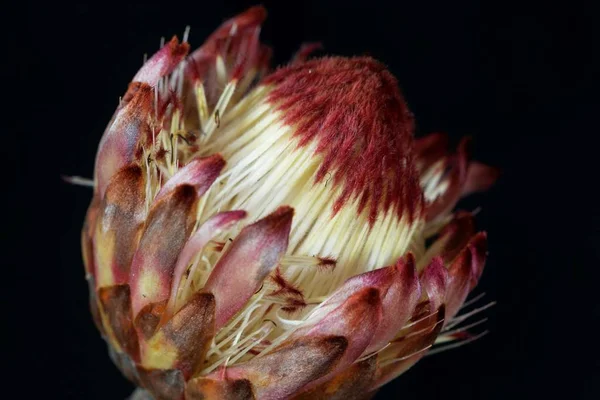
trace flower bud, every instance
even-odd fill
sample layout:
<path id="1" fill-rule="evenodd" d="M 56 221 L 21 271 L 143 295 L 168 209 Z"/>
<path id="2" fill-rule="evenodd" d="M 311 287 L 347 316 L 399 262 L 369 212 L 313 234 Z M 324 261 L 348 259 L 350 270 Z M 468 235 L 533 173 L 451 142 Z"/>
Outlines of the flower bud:
<path id="1" fill-rule="evenodd" d="M 489 187 L 496 177 L 495 169 L 470 161 L 465 140 L 454 155 L 447 153 L 443 134 L 414 139 L 414 119 L 393 75 L 380 62 L 368 57 L 331 57 L 307 59 L 313 44 L 303 47 L 291 64 L 269 72 L 270 50 L 259 41 L 260 26 L 267 14 L 257 6 L 224 23 L 200 48 L 188 55 L 189 45 L 174 38 L 143 65 L 132 81 L 99 144 L 94 175 L 94 194 L 81 237 L 94 319 L 109 346 L 110 355 L 126 377 L 155 399 L 202 399 L 363 398 L 413 365 L 435 344 L 466 338 L 464 330 L 452 329 L 468 317 L 456 315 L 480 277 L 486 259 L 486 233 L 474 231 L 472 214 L 451 211 L 462 196 Z"/>

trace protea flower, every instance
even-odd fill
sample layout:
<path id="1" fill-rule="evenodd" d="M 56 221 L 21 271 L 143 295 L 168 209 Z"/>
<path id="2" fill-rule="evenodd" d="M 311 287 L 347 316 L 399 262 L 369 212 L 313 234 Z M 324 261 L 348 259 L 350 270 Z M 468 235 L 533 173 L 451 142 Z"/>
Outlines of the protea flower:
<path id="1" fill-rule="evenodd" d="M 461 142 L 455 155 L 447 153 L 445 135 L 435 134 L 414 140 L 414 121 L 394 78 L 379 61 L 367 57 L 306 59 L 314 45 L 304 46 L 290 65 L 268 72 L 269 49 L 257 39 L 266 12 L 258 6 L 224 23 L 199 49 L 188 55 L 189 45 L 174 38 L 146 62 L 131 82 L 100 142 L 95 165 L 94 194 L 83 229 L 82 242 L 93 316 L 113 359 L 124 375 L 141 388 L 136 395 L 159 399 L 302 399 L 366 398 L 418 361 L 435 344 L 467 337 L 463 329 L 452 328 L 469 316 L 455 317 L 482 273 L 486 255 L 486 233 L 475 233 L 472 213 L 451 211 L 461 197 L 489 186 L 496 176 L 493 169 L 468 159 L 467 141 Z"/>

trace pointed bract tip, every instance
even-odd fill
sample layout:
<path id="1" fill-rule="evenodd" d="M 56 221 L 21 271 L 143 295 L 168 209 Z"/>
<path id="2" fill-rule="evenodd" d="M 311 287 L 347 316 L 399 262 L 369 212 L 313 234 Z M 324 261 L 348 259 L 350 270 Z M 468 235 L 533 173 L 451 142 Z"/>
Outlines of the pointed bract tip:
<path id="1" fill-rule="evenodd" d="M 159 81 L 163 77 L 171 73 L 184 58 L 188 54 L 190 47 L 187 42 L 180 43 L 177 37 L 173 36 L 171 40 L 156 53 L 147 61 L 133 78 L 133 82 L 142 82 L 154 87 Z"/>
<path id="2" fill-rule="evenodd" d="M 294 213 L 294 209 L 290 206 L 285 205 L 279 207 L 272 213 L 267 217 L 270 218 L 289 218 L 293 217 Z"/>
<path id="3" fill-rule="evenodd" d="M 441 257 L 438 256 L 433 258 L 428 266 L 422 271 L 420 278 L 421 285 L 426 293 L 431 306 L 432 311 L 437 309 L 442 306 L 445 301 L 446 291 L 448 283 L 448 272 Z"/>
<path id="4" fill-rule="evenodd" d="M 406 255 L 398 260 L 396 264 L 396 268 L 399 269 L 403 268 L 402 269 L 406 268 L 409 270 L 413 269 L 416 273 L 416 259 L 413 253 L 409 251 Z"/>
<path id="5" fill-rule="evenodd" d="M 294 215 L 295 212 L 293 208 L 289 206 L 280 206 L 274 211 L 268 215 L 257 221 L 253 224 L 248 226 L 243 229 L 253 229 L 253 227 L 260 229 L 267 229 L 272 232 L 277 231 L 286 231 L 285 236 L 289 235 L 289 233 Z"/>
<path id="6" fill-rule="evenodd" d="M 245 11 L 227 20 L 207 39 L 206 43 L 225 38 L 234 35 L 238 32 L 253 28 L 261 25 L 267 17 L 267 11 L 263 6 L 260 5 L 251 7 Z"/>
<path id="7" fill-rule="evenodd" d="M 483 231 L 475 235 L 469 244 L 472 254 L 473 260 L 472 265 L 472 269 L 471 290 L 476 286 L 480 279 L 484 269 L 485 263 L 488 253 L 487 232 Z"/>
<path id="8" fill-rule="evenodd" d="M 184 185 L 192 185 L 196 190 L 198 197 L 202 196 L 210 187 L 218 177 L 225 166 L 226 162 L 220 154 L 215 154 L 207 157 L 194 159 L 178 170 L 176 174 L 168 180 L 162 188 L 157 196 L 157 200 L 163 197 L 179 186 Z"/>
<path id="9" fill-rule="evenodd" d="M 263 24 L 262 23 L 267 19 L 268 13 L 265 7 L 261 5 L 257 5 L 249 8 L 245 11 L 237 15 L 233 18 L 231 20 L 239 26 L 243 28 L 247 26 Z"/>

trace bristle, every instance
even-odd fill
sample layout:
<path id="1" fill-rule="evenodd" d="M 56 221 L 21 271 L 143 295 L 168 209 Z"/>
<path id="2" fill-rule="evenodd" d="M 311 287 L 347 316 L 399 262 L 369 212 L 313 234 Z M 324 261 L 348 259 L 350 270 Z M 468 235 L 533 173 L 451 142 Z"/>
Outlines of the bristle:
<path id="1" fill-rule="evenodd" d="M 489 319 L 485 318 L 484 318 L 480 320 L 453 330 L 448 330 L 447 326 L 441 331 L 441 335 L 439 336 L 450 336 L 456 338 L 461 338 L 454 335 L 464 334 L 470 329 L 484 323 Z"/>
<path id="2" fill-rule="evenodd" d="M 292 65 L 296 64 L 301 63 L 307 60 L 311 54 L 318 50 L 324 49 L 322 43 L 318 42 L 312 42 L 308 43 L 303 43 L 300 48 L 295 54 L 291 62 Z"/>
<path id="3" fill-rule="evenodd" d="M 88 187 L 94 187 L 94 180 L 89 178 L 86 178 L 78 176 L 71 176 L 61 175 L 61 178 L 67 183 L 74 185 Z"/>
<path id="4" fill-rule="evenodd" d="M 185 29 L 182 38 L 182 42 L 187 43 L 188 41 L 190 30 L 191 28 L 188 24 Z"/>
<path id="5" fill-rule="evenodd" d="M 486 330 L 478 335 L 472 336 L 470 338 L 456 342 L 451 344 L 435 347 L 428 352 L 425 356 L 430 356 L 435 354 L 462 346 L 472 342 L 481 338 L 490 332 Z"/>
<path id="6" fill-rule="evenodd" d="M 335 259 L 331 257 L 317 257 L 319 261 L 318 267 L 320 267 L 324 269 L 334 269 L 337 263 L 336 259 Z"/>
<path id="7" fill-rule="evenodd" d="M 391 364 L 408 359 L 414 356 L 419 354 L 424 353 L 429 350 L 432 346 L 433 345 L 428 345 L 415 351 L 409 354 L 402 357 L 399 357 L 388 359 L 380 363 L 380 366 L 383 367 L 387 365 Z"/>
<path id="8" fill-rule="evenodd" d="M 456 316 L 449 321 L 446 327 L 448 329 L 452 328 L 452 327 L 456 326 L 462 322 L 475 315 L 495 305 L 497 303 L 494 301 L 475 309 L 467 313 L 465 313 L 461 315 Z"/>
<path id="9" fill-rule="evenodd" d="M 326 269 L 330 269 L 334 268 L 337 262 L 334 258 L 330 257 L 308 256 L 299 256 L 295 255 L 293 256 L 286 256 L 282 259 L 280 264 L 283 266 L 288 266 L 292 265 L 297 266 L 312 266 Z"/>
<path id="10" fill-rule="evenodd" d="M 292 314 L 302 310 L 309 305 L 301 298 L 289 297 L 285 299 L 285 305 L 281 307 L 281 311 L 287 314 Z"/>
<path id="11" fill-rule="evenodd" d="M 478 295 L 467 301 L 461 306 L 461 310 L 477 302 L 484 297 L 485 297 L 486 293 L 485 292 Z"/>
<path id="12" fill-rule="evenodd" d="M 164 147 L 160 147 L 155 154 L 154 158 L 158 161 L 163 161 L 166 159 L 167 155 L 171 155 L 170 154 Z"/>
<path id="13" fill-rule="evenodd" d="M 303 297 L 302 291 L 286 280 L 282 274 L 281 270 L 278 267 L 270 277 L 271 281 L 277 286 L 277 289 L 269 293 L 269 296 L 278 296 L 282 295 L 293 296 L 301 298 Z"/>

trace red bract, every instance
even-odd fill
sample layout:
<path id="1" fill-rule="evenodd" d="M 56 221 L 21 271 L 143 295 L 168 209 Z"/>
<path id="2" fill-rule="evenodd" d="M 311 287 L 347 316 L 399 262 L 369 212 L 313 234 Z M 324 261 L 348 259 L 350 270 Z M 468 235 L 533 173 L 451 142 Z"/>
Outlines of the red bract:
<path id="1" fill-rule="evenodd" d="M 258 6 L 224 23 L 199 49 L 187 56 L 189 45 L 174 38 L 146 63 L 135 76 L 107 128 L 97 151 L 93 197 L 81 236 L 93 318 L 108 344 L 111 357 L 126 377 L 140 387 L 135 396 L 151 396 L 155 399 L 299 399 L 368 398 L 382 385 L 404 372 L 438 343 L 471 338 L 458 325 L 480 309 L 459 316 L 460 309 L 481 276 L 487 253 L 487 234 L 475 231 L 472 213 L 451 211 L 462 196 L 489 187 L 498 175 L 494 169 L 470 160 L 465 140 L 454 155 L 447 152 L 445 135 L 437 134 L 414 140 L 414 120 L 392 74 L 380 63 L 368 57 L 306 59 L 317 44 L 304 45 L 291 64 L 267 74 L 270 50 L 259 42 L 260 26 L 267 14 Z"/>

